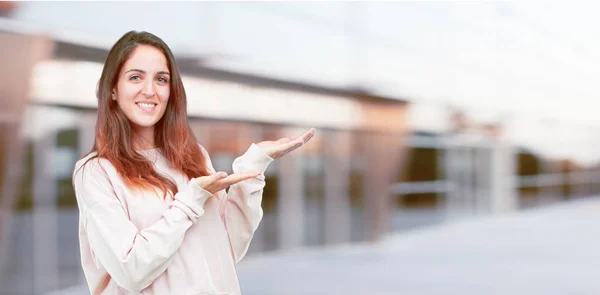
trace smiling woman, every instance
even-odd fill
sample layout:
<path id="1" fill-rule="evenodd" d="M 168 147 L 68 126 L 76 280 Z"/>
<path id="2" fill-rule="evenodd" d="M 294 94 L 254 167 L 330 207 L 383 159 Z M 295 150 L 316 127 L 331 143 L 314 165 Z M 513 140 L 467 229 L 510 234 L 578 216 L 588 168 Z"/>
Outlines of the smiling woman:
<path id="1" fill-rule="evenodd" d="M 285 138 L 251 144 L 247 151 L 233 162 L 233 174 L 215 171 L 207 152 L 197 141 L 190 129 L 187 119 L 187 99 L 176 63 L 168 46 L 159 38 L 149 33 L 132 31 L 124 35 L 111 49 L 106 60 L 98 86 L 98 113 L 94 146 L 90 152 L 76 163 L 72 180 L 79 209 L 79 235 L 82 264 L 90 292 L 94 294 L 241 294 L 234 266 L 245 256 L 252 238 L 263 216 L 261 205 L 263 189 L 266 185 L 264 172 L 271 162 L 304 145 L 315 133 L 313 127 L 295 139 Z"/>

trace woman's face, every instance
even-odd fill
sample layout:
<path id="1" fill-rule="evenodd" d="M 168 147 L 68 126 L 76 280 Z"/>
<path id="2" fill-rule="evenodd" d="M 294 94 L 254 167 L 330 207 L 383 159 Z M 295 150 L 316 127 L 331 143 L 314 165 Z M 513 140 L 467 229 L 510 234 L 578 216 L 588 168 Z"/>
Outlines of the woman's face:
<path id="1" fill-rule="evenodd" d="M 170 94 L 170 73 L 167 64 L 167 60 L 164 54 L 158 49 L 152 46 L 146 45 L 138 45 L 131 54 L 129 59 L 125 62 L 119 74 L 118 81 L 116 86 L 112 93 L 112 99 L 117 101 L 120 108 L 132 124 L 135 133 L 153 134 L 155 124 L 161 119 L 165 112 Z"/>

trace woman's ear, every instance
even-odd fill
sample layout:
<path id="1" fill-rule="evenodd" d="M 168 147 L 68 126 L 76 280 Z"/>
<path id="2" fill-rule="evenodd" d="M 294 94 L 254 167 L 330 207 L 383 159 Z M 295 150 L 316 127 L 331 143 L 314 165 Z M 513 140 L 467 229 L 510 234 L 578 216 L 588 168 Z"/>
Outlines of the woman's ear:
<path id="1" fill-rule="evenodd" d="M 111 94 L 112 100 L 116 100 L 117 96 L 116 95 L 116 89 L 113 89 Z"/>

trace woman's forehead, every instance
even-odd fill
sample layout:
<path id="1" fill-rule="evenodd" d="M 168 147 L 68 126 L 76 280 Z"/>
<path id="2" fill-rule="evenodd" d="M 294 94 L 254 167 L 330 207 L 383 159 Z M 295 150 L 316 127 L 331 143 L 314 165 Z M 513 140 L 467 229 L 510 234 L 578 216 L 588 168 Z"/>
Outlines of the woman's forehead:
<path id="1" fill-rule="evenodd" d="M 165 56 L 162 51 L 152 46 L 146 45 L 138 45 L 134 50 L 129 57 L 129 59 L 125 62 L 123 67 L 123 71 L 128 71 L 132 69 L 136 69 L 140 70 L 144 72 L 168 72 L 168 67 L 167 60 Z"/>

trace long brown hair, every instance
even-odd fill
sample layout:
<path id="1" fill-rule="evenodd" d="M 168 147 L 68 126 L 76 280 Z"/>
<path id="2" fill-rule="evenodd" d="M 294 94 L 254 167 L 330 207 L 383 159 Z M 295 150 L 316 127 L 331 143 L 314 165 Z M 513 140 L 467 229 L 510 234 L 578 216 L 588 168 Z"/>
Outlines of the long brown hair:
<path id="1" fill-rule="evenodd" d="M 172 168 L 184 174 L 190 179 L 197 177 L 210 175 L 205 158 L 187 121 L 187 99 L 179 71 L 172 52 L 162 39 L 148 32 L 142 32 L 130 31 L 121 37 L 111 49 L 106 59 L 97 90 L 98 106 L 98 115 L 95 134 L 95 143 L 90 153 L 97 152 L 95 156 L 90 158 L 104 158 L 110 161 L 127 185 L 136 188 L 154 189 L 159 188 L 163 193 L 163 198 L 167 197 L 167 192 L 171 192 L 173 196 L 177 193 L 177 187 L 174 181 L 156 172 L 149 160 L 135 151 L 132 146 L 133 132 L 129 121 L 115 100 L 111 99 L 111 94 L 117 82 L 122 67 L 136 47 L 141 44 L 152 46 L 162 51 L 167 60 L 170 76 L 170 95 L 165 113 L 155 126 L 154 131 L 155 144 L 159 150 L 168 161 Z"/>

